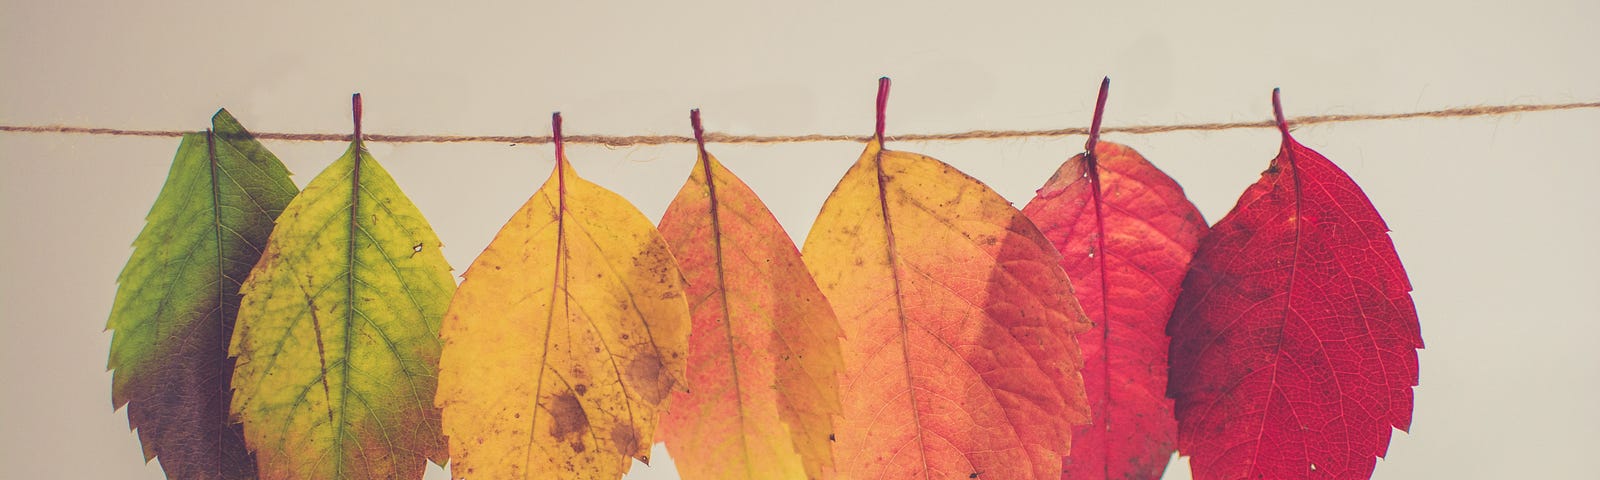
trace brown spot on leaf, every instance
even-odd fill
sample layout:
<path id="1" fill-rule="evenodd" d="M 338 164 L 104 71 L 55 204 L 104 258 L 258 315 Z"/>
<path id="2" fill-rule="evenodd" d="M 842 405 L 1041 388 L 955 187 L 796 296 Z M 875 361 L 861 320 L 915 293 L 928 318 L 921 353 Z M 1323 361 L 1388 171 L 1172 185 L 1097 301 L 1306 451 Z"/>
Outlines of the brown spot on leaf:
<path id="1" fill-rule="evenodd" d="M 638 431 L 631 425 L 617 424 L 612 429 L 610 438 L 617 451 L 621 453 L 630 455 L 640 450 L 639 435 Z"/>
<path id="2" fill-rule="evenodd" d="M 549 410 L 553 418 L 550 433 L 553 437 L 564 439 L 577 436 L 588 430 L 590 426 L 587 416 L 577 397 L 569 393 L 562 393 L 552 398 Z"/>
<path id="3" fill-rule="evenodd" d="M 578 395 L 585 395 L 588 389 L 585 384 L 578 384 L 574 386 L 574 389 Z"/>
<path id="4" fill-rule="evenodd" d="M 674 384 L 673 380 L 668 374 L 659 355 L 653 352 L 647 352 L 631 359 L 625 372 L 625 385 L 647 402 L 658 405 L 667 395 Z"/>

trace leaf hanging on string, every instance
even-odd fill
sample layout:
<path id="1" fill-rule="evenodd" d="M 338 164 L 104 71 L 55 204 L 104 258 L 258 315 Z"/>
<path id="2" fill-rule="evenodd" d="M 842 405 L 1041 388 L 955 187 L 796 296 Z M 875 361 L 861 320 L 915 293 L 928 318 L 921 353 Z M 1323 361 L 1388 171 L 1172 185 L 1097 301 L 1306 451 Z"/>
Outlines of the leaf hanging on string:
<path id="1" fill-rule="evenodd" d="M 840 383 L 844 415 L 837 427 L 837 469 L 842 478 L 958 478 L 1059 479 L 1062 458 L 1069 451 L 1071 426 L 1086 422 L 1088 413 L 1079 371 L 1081 356 L 1074 336 L 1090 327 L 1059 264 L 1059 254 L 1028 219 L 987 186 L 941 162 L 925 156 L 881 149 L 882 115 L 888 80 L 883 78 L 879 98 L 879 127 L 875 138 L 827 199 L 806 241 L 803 254 L 818 284 L 840 314 L 846 370 Z"/>
<path id="2" fill-rule="evenodd" d="M 1169 326 L 1172 337 L 1170 395 L 1176 399 L 1179 452 L 1189 456 L 1196 479 L 1269 478 L 1370 478 L 1377 457 L 1385 454 L 1393 427 L 1408 429 L 1418 371 L 1416 350 L 1423 346 L 1409 282 L 1388 235 L 1388 228 L 1359 187 L 1332 162 L 1291 138 L 1274 94 L 1283 145 L 1276 159 L 1202 242 Z"/>
<path id="3" fill-rule="evenodd" d="M 661 406 L 673 389 L 683 389 L 690 318 L 673 255 L 652 224 L 623 198 L 577 176 L 562 154 L 559 123 L 555 116 L 557 163 L 548 181 L 517 211 L 470 267 L 446 317 L 438 405 L 442 407 L 456 478 L 521 479 L 618 479 L 636 458 L 647 462 Z"/>
<path id="4" fill-rule="evenodd" d="M 1188 200 L 1179 185 L 1129 147 L 1097 140 L 1109 79 L 1103 85 L 1086 151 L 1066 161 L 1023 210 L 1063 254 L 1062 266 L 1070 278 L 1077 298 L 1096 327 L 1078 337 L 1085 358 L 1084 381 L 1093 421 L 1074 430 L 1072 451 L 1063 468 L 1067 479 L 1160 479 L 1175 448 L 1176 425 L 1172 401 L 1166 397 L 1168 359 L 1166 326 L 1190 259 L 1207 228 L 1201 214 Z"/>
<path id="5" fill-rule="evenodd" d="M 282 163 L 255 140 L 226 110 L 219 110 L 212 119 L 213 131 L 184 135 L 165 184 L 147 218 L 147 225 L 134 242 L 135 251 L 117 280 L 120 284 L 107 327 L 114 334 L 107 367 L 114 370 L 112 396 L 115 409 L 126 405 L 130 427 L 138 429 L 146 460 L 157 458 L 170 479 L 255 479 L 255 462 L 246 449 L 239 425 L 231 419 L 228 407 L 232 393 L 228 383 L 235 365 L 227 351 L 239 306 L 239 283 L 258 259 L 276 218 L 297 191 Z"/>
<path id="6" fill-rule="evenodd" d="M 693 321 L 688 360 L 688 377 L 693 392 L 676 392 L 662 424 L 662 438 L 684 478 L 709 479 L 814 479 L 831 477 L 833 422 L 839 413 L 838 372 L 843 368 L 839 350 L 839 329 L 832 310 L 811 277 L 789 237 L 753 191 L 705 150 L 702 140 L 694 170 L 663 216 L 660 229 L 684 270 Z M 701 138 L 698 111 L 692 116 L 697 140 Z"/>
<path id="7" fill-rule="evenodd" d="M 437 409 L 432 406 L 439 350 L 438 325 L 455 286 L 431 226 L 360 142 L 358 95 L 356 139 L 344 155 L 316 177 L 282 214 L 260 261 L 243 285 L 244 300 L 231 347 L 239 362 L 233 378 L 233 411 L 243 422 L 248 444 L 257 457 L 262 479 L 310 479 L 421 478 L 426 458 L 442 464 L 446 458 Z"/>

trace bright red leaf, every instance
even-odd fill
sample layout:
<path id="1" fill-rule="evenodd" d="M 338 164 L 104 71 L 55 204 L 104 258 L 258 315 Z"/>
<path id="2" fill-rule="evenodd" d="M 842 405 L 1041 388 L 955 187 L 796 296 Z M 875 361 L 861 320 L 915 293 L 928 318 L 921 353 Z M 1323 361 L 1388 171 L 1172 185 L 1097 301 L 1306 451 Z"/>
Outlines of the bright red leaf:
<path id="1" fill-rule="evenodd" d="M 1278 156 L 1202 242 L 1168 328 L 1172 337 L 1170 394 L 1176 401 L 1179 452 L 1190 456 L 1195 479 L 1371 478 L 1376 456 L 1385 455 L 1392 428 L 1409 428 L 1414 386 L 1419 378 L 1416 350 L 1423 346 L 1408 280 L 1389 237 L 1387 227 L 1358 185 L 1326 158 L 1291 139 L 1274 92 L 1274 102 L 1284 143 Z"/>
<path id="2" fill-rule="evenodd" d="M 1188 201 L 1179 185 L 1129 147 L 1097 141 L 1107 86 L 1104 82 L 1085 152 L 1066 161 L 1023 210 L 1063 255 L 1061 263 L 1094 327 L 1078 337 L 1085 359 L 1083 376 L 1092 415 L 1090 425 L 1076 426 L 1072 451 L 1063 468 L 1067 479 L 1157 479 L 1162 475 L 1174 449 L 1176 430 L 1172 401 L 1166 397 L 1168 359 L 1166 327 L 1187 267 L 1207 227 L 1199 211 Z"/>

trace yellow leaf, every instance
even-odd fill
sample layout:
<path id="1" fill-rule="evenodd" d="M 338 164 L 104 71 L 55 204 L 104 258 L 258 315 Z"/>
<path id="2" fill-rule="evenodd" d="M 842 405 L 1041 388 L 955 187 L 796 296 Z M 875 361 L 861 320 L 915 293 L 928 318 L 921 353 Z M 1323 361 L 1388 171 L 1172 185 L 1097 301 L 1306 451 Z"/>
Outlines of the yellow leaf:
<path id="1" fill-rule="evenodd" d="M 561 153 L 557 126 L 557 166 L 544 186 L 513 216 L 469 268 L 444 320 L 444 346 L 437 403 L 443 409 L 443 429 L 449 438 L 453 477 L 476 479 L 615 479 L 627 472 L 633 457 L 647 461 L 661 407 L 673 389 L 683 389 L 689 316 L 676 263 L 654 226 L 625 199 L 577 176 Z"/>

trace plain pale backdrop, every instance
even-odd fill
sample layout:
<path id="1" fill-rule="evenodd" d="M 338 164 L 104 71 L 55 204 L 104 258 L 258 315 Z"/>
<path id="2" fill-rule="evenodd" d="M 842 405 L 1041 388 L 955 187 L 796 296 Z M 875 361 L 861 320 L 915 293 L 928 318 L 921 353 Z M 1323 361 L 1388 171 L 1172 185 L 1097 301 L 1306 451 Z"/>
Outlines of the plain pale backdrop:
<path id="1" fill-rule="evenodd" d="M 367 133 L 545 135 L 551 110 L 564 111 L 568 133 L 689 134 L 687 111 L 701 106 L 708 130 L 741 134 L 870 133 L 876 77 L 894 77 L 887 134 L 1086 126 L 1101 76 L 1114 79 L 1106 125 L 1268 119 L 1270 88 L 1281 85 L 1288 115 L 1397 112 L 1466 105 L 1600 101 L 1600 2 L 1394 2 L 1140 2 L 620 2 L 121 2 L 4 0 L 0 15 L 0 123 L 202 130 L 217 107 L 226 106 L 252 131 L 349 132 L 348 94 L 364 92 Z M 1385 217 L 1413 283 L 1425 340 L 1412 434 L 1397 434 L 1375 478 L 1593 478 L 1600 444 L 1600 315 L 1595 304 L 1600 288 L 1600 109 L 1483 118 L 1353 123 L 1299 128 L 1295 135 L 1351 173 Z M 120 269 L 164 178 L 178 139 L 0 133 L 0 470 L 7 479 L 158 479 L 161 470 L 145 463 L 123 413 L 110 410 L 106 321 Z M 368 144 L 433 224 L 457 273 L 463 270 L 552 168 L 549 145 L 406 145 Z M 1178 180 L 1211 222 L 1221 217 L 1278 151 L 1275 130 L 1237 131 L 1106 137 L 1136 148 Z M 797 242 L 861 144 L 708 146 L 762 196 Z M 1019 206 L 1085 139 L 1063 138 L 889 145 L 942 159 L 988 183 Z M 657 220 L 694 162 L 692 145 L 630 148 L 568 147 L 579 174 L 620 193 Z M 267 142 L 304 184 L 344 150 L 342 143 Z M 653 467 L 637 466 L 629 479 L 677 478 L 658 444 Z M 1167 478 L 1188 478 L 1187 462 L 1177 458 Z"/>

